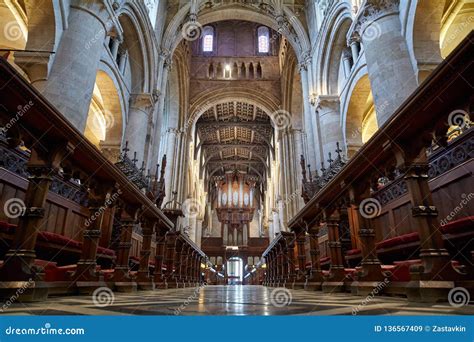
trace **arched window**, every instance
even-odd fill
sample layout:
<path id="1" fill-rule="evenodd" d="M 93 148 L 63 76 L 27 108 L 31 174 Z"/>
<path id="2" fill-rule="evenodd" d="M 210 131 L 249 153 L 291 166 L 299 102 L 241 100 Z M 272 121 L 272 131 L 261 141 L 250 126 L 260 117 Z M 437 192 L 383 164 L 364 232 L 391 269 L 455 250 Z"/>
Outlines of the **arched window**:
<path id="1" fill-rule="evenodd" d="M 214 28 L 211 26 L 207 26 L 203 28 L 202 38 L 202 46 L 203 52 L 213 52 L 214 40 Z"/>
<path id="2" fill-rule="evenodd" d="M 270 33 L 268 28 L 263 26 L 262 26 L 258 28 L 258 52 L 261 53 L 269 53 L 270 47 Z"/>

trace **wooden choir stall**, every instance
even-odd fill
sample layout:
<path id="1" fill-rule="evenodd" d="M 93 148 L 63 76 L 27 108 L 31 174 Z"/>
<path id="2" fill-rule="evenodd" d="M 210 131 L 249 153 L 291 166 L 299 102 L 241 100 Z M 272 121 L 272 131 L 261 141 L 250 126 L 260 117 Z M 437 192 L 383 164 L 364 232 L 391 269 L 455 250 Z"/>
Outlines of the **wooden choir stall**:
<path id="1" fill-rule="evenodd" d="M 474 66 L 472 58 L 474 54 L 473 32 L 424 82 L 358 152 L 349 159 L 342 155 L 339 145 L 335 146 L 334 160 L 329 154 L 329 167 L 318 172 L 309 172 L 302 156 L 303 181 L 302 189 L 305 206 L 289 223 L 290 232 L 279 233 L 262 256 L 266 260 L 265 285 L 328 291 L 344 291 L 365 296 L 378 288 L 378 293 L 388 295 L 405 295 L 411 300 L 428 301 L 447 301 L 449 291 L 459 285 L 474 292 L 474 190 L 473 185 L 474 161 L 474 129 L 470 120 L 474 109 Z"/>
<path id="2" fill-rule="evenodd" d="M 159 288 L 195 286 L 201 282 L 201 264 L 206 256 L 188 237 L 177 231 L 175 225 L 160 209 L 164 196 L 164 175 L 166 155 L 153 174 L 136 165 L 136 159 L 130 157 L 127 144 L 116 161 L 110 161 L 77 130 L 46 100 L 4 60 L 0 58 L 0 88 L 2 92 L 0 146 L 0 225 L 0 297 L 8 298 L 22 289 L 21 300 L 40 300 L 55 294 L 91 293 L 101 286 L 117 291 L 149 290 Z"/>

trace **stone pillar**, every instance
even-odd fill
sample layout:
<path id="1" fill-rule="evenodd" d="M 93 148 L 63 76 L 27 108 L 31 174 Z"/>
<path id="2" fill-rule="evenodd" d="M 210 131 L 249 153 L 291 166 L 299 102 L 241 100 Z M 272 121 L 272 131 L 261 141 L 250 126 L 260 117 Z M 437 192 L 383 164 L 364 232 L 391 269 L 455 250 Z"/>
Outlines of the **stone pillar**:
<path id="1" fill-rule="evenodd" d="M 142 228 L 143 240 L 142 247 L 140 253 L 140 260 L 139 269 L 137 275 L 137 284 L 139 289 L 146 290 L 154 290 L 154 283 L 153 279 L 150 275 L 149 268 L 149 264 L 151 252 L 151 248 L 152 236 L 155 229 L 155 223 L 146 219 L 142 221 Z"/>
<path id="2" fill-rule="evenodd" d="M 48 100 L 52 102 L 80 132 L 84 133 L 97 72 L 107 33 L 113 28 L 120 27 L 110 0 L 72 0 L 68 20 L 68 28 L 64 32 L 56 54 L 54 62 L 47 82 L 41 83 L 38 88 Z"/>
<path id="3" fill-rule="evenodd" d="M 172 184 L 176 169 L 176 162 L 177 158 L 176 153 L 176 146 L 178 130 L 174 128 L 169 128 L 167 132 L 167 149 L 166 154 L 168 162 L 167 168 L 165 174 L 165 184 Z M 166 186 L 166 197 L 164 201 L 168 201 L 172 199 L 172 193 L 177 189 L 173 189 L 172 186 Z"/>
<path id="4" fill-rule="evenodd" d="M 130 102 L 130 106 L 127 123 L 125 131 L 125 140 L 129 143 L 128 147 L 132 153 L 137 152 L 137 165 L 141 165 L 145 158 L 145 152 L 147 140 L 148 125 L 150 120 L 150 116 L 153 112 L 155 100 L 153 94 L 135 94 L 131 96 Z"/>
<path id="5" fill-rule="evenodd" d="M 405 38 L 402 34 L 402 29 L 399 14 L 399 0 L 367 0 L 357 16 L 351 29 L 350 36 L 360 37 L 363 45 L 367 62 L 368 72 L 376 110 L 379 128 L 389 119 L 398 108 L 417 87 L 417 79 L 411 62 L 407 44 Z"/>
<path id="6" fill-rule="evenodd" d="M 319 145 L 319 137 L 317 133 L 318 131 L 314 132 L 313 116 L 312 109 L 309 99 L 310 94 L 308 90 L 309 86 L 308 81 L 308 74 L 307 65 L 300 65 L 300 71 L 301 77 L 303 98 L 304 116 L 304 121 L 303 119 L 305 137 L 306 141 L 305 152 L 304 154 L 309 164 L 314 166 L 319 165 L 317 148 Z"/>
<path id="7" fill-rule="evenodd" d="M 352 39 L 349 41 L 349 45 L 351 50 L 353 63 L 355 64 L 357 61 L 359 57 L 360 53 L 360 42 L 356 39 Z"/>
<path id="8" fill-rule="evenodd" d="M 343 138 L 341 126 L 340 109 L 340 102 L 338 96 L 328 96 L 320 95 L 317 100 L 316 112 L 319 117 L 322 134 L 322 144 L 325 164 L 327 165 L 328 154 L 330 153 L 335 157 L 336 143 L 338 142 L 342 144 Z"/>
<path id="9" fill-rule="evenodd" d="M 339 233 L 339 226 L 340 220 L 339 211 L 334 211 L 326 222 L 328 229 L 328 236 L 329 240 L 328 245 L 330 250 L 331 264 L 328 277 L 322 285 L 323 292 L 337 292 L 344 291 L 344 280 L 345 276 L 341 243 Z"/>
<path id="10" fill-rule="evenodd" d="M 352 52 L 349 50 L 345 49 L 343 52 L 343 67 L 345 76 L 347 79 L 350 75 L 352 68 Z"/>

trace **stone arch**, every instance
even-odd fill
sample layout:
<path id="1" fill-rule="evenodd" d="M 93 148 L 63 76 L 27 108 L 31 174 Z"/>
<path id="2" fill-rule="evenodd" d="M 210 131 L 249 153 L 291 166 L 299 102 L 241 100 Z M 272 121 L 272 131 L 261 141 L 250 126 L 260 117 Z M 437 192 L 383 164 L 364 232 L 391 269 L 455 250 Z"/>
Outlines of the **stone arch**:
<path id="1" fill-rule="evenodd" d="M 25 48 L 28 40 L 28 20 L 25 8 L 20 5 L 19 3 L 10 1 L 0 0 L 0 48 L 5 49 L 10 49 L 21 50 Z"/>
<path id="2" fill-rule="evenodd" d="M 9 1 L 9 3 L 15 7 L 15 17 L 18 18 L 23 22 L 20 26 L 26 26 L 26 32 L 27 38 L 26 43 L 22 41 L 21 46 L 14 46 L 17 50 L 38 51 L 37 53 L 18 51 L 14 52 L 14 63 L 17 65 L 25 72 L 32 84 L 41 90 L 41 83 L 47 80 L 63 32 L 67 25 L 67 10 L 60 0 L 25 0 L 23 1 Z M 1 13 L 0 18 L 5 19 L 11 26 L 11 21 Z M 5 27 L 0 22 L 0 31 L 5 32 Z M 5 3 L 7 2 L 2 0 L 1 2 Z"/>
<path id="3" fill-rule="evenodd" d="M 411 3 L 407 17 L 407 31 L 406 35 L 409 46 L 412 46 L 411 55 L 412 62 L 418 75 L 418 82 L 421 83 L 429 74 L 464 38 L 474 27 L 474 8 L 470 5 L 468 1 L 444 0 L 436 1 L 422 1 L 418 0 Z"/>
<path id="4" fill-rule="evenodd" d="M 126 2 L 121 8 L 118 14 L 119 21 L 123 31 L 123 41 L 122 45 L 129 55 L 129 69 L 125 71 L 124 77 L 131 93 L 149 93 L 153 91 L 156 80 L 155 73 L 156 68 L 154 58 L 153 37 L 148 32 L 154 31 L 148 20 L 145 20 L 148 14 L 144 12 L 142 7 L 130 2 Z"/>
<path id="5" fill-rule="evenodd" d="M 109 159 L 115 161 L 120 153 L 124 132 L 124 107 L 123 98 L 120 93 L 115 78 L 106 68 L 102 68 L 97 73 L 95 85 L 90 107 L 84 135 L 93 143 L 102 150 Z"/>
<path id="6" fill-rule="evenodd" d="M 189 110 L 190 116 L 188 117 L 184 128 L 191 131 L 198 119 L 203 113 L 214 105 L 232 101 L 237 101 L 241 100 L 259 107 L 270 115 L 278 110 L 280 106 L 279 100 L 268 94 L 256 93 L 249 90 L 250 89 L 235 87 L 228 87 L 217 90 L 212 90 L 201 93 L 199 97 L 192 100 Z"/>
<path id="7" fill-rule="evenodd" d="M 203 10 L 198 19 L 200 25 L 204 26 L 214 22 L 230 20 L 239 20 L 255 22 L 269 27 L 276 31 L 281 32 L 280 26 L 276 19 L 269 14 L 255 11 L 248 7 L 234 6 L 225 6 L 222 8 L 217 7 L 207 11 Z M 299 58 L 303 59 L 310 50 L 310 41 L 302 24 L 293 12 L 284 5 L 282 10 L 288 21 L 288 24 L 293 31 L 281 33 L 286 36 Z M 181 31 L 181 27 L 185 20 L 191 8 L 191 4 L 185 4 L 177 13 L 171 21 L 166 30 L 163 39 L 162 50 L 166 53 L 170 55 L 184 38 Z"/>
<path id="8" fill-rule="evenodd" d="M 344 50 L 348 49 L 346 37 L 352 22 L 351 9 L 349 3 L 343 2 L 333 7 L 322 24 L 317 46 L 322 46 L 327 47 L 317 51 L 317 60 L 315 64 L 316 68 L 316 78 L 319 82 L 318 88 L 321 94 L 328 95 L 336 95 L 339 91 L 339 78 L 341 61 Z"/>
<path id="9" fill-rule="evenodd" d="M 348 99 L 342 115 L 343 131 L 347 155 L 350 157 L 363 145 L 378 128 L 370 82 L 366 67 L 360 69 L 352 84 Z"/>

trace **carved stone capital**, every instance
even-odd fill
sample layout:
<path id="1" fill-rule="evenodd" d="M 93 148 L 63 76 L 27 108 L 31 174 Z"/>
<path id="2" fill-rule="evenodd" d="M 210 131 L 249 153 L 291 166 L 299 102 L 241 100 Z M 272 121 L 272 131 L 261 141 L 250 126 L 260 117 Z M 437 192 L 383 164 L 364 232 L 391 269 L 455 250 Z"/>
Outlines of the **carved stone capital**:
<path id="1" fill-rule="evenodd" d="M 351 28 L 348 33 L 348 41 L 356 40 L 362 38 L 363 41 L 363 34 L 367 27 L 368 27 L 376 21 L 383 17 L 395 14 L 399 12 L 399 6 L 400 0 L 366 0 L 359 12 L 353 23 Z M 379 27 L 378 30 L 382 30 Z"/>
<path id="2" fill-rule="evenodd" d="M 339 109 L 340 100 L 338 96 L 326 95 L 319 95 L 316 99 L 315 103 L 316 111 L 325 113 L 329 109 L 330 111 Z"/>
<path id="3" fill-rule="evenodd" d="M 146 111 L 150 109 L 151 108 L 153 108 L 156 102 L 156 98 L 153 93 L 143 93 L 139 94 L 132 94 L 130 100 L 131 108 L 133 108 Z"/>

